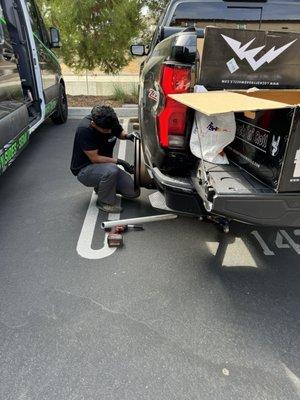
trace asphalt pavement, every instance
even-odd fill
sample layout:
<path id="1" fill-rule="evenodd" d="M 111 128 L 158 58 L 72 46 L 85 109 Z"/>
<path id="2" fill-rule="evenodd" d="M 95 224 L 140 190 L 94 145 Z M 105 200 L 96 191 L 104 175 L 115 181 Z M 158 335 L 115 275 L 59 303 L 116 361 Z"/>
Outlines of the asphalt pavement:
<path id="1" fill-rule="evenodd" d="M 0 287 L 0 400 L 7 400 L 262 400 L 295 400 L 300 398 L 299 324 L 300 296 L 300 230 L 264 229 L 233 223 L 230 235 L 225 235 L 213 224 L 201 223 L 194 218 L 181 217 L 177 220 L 145 225 L 145 232 L 127 232 L 123 249 L 111 252 L 105 245 L 104 234 L 100 227 L 100 221 L 116 217 L 97 212 L 93 191 L 80 185 L 68 170 L 77 120 L 70 120 L 66 125 L 57 127 L 48 122 L 32 137 L 30 145 L 0 179 L 0 230 L 1 240 Z M 149 191 L 143 190 L 141 199 L 121 202 L 125 210 L 121 218 L 158 214 L 149 204 Z M 132 144 L 117 149 L 118 154 L 126 153 L 127 160 L 132 158 Z"/>

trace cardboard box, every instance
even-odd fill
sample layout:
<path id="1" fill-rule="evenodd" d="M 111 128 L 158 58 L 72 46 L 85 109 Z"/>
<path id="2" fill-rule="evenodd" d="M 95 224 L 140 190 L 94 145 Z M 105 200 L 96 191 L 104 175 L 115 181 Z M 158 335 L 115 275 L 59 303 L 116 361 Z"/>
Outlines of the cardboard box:
<path id="1" fill-rule="evenodd" d="M 300 88 L 300 81 L 299 77 L 300 65 L 300 34 L 288 32 L 270 32 L 254 30 L 245 30 L 208 27 L 205 32 L 205 36 L 200 77 L 200 83 L 209 89 L 240 89 L 253 87 L 271 89 L 292 88 L 290 89 Z"/>
<path id="2" fill-rule="evenodd" d="M 194 93 L 174 95 L 169 96 L 175 100 L 207 115 L 213 115 L 228 112 L 236 112 L 237 130 L 236 139 L 226 150 L 229 160 L 277 192 L 300 192 L 300 107 L 300 91 L 275 91 L 265 90 L 243 94 L 224 91 L 215 91 L 204 93 Z M 283 97 L 285 102 L 275 101 Z"/>

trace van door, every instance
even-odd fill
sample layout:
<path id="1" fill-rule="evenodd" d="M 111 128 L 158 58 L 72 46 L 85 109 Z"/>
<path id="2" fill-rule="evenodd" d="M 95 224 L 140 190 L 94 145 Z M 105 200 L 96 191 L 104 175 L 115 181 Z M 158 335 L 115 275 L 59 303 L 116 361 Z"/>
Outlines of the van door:
<path id="1" fill-rule="evenodd" d="M 7 23 L 3 13 L 2 7 L 0 2 L 0 175 L 10 165 L 25 146 L 29 139 L 28 124 L 29 120 L 27 108 L 23 95 L 21 80 L 18 72 L 17 63 L 7 27 Z"/>
<path id="2" fill-rule="evenodd" d="M 39 60 L 39 64 L 41 69 L 44 95 L 46 106 L 46 117 L 53 113 L 56 107 L 59 94 L 61 70 L 57 57 L 50 49 L 50 43 L 48 33 L 38 9 L 34 1 L 35 0 L 26 0 L 26 4 L 30 18 L 34 37 L 37 48 Z"/>

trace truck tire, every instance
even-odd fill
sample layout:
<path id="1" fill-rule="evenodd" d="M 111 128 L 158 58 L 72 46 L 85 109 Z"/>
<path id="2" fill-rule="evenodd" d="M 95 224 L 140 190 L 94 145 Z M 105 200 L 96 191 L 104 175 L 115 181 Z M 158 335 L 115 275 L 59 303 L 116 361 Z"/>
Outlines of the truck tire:
<path id="1" fill-rule="evenodd" d="M 145 162 L 143 150 L 141 143 L 141 140 L 137 139 L 134 144 L 134 165 L 135 169 L 134 180 L 135 188 L 136 190 L 141 188 L 142 187 L 146 188 L 151 189 L 154 187 L 153 179 L 150 176 L 147 169 Z"/>
<path id="2" fill-rule="evenodd" d="M 68 118 L 68 106 L 67 97 L 64 86 L 60 83 L 59 96 L 56 112 L 51 116 L 52 121 L 56 124 L 63 124 L 67 122 Z"/>

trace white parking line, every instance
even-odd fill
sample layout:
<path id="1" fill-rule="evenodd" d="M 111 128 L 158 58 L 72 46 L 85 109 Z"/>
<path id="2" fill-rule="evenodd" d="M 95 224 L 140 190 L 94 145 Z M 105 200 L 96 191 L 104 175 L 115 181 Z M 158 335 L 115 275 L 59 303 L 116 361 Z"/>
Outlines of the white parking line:
<path id="1" fill-rule="evenodd" d="M 99 212 L 98 208 L 96 207 L 97 195 L 93 192 L 87 213 L 84 221 L 79 239 L 77 245 L 77 251 L 79 255 L 83 258 L 91 260 L 97 260 L 109 257 L 116 251 L 116 248 L 111 248 L 108 246 L 107 239 L 108 234 L 105 234 L 104 242 L 103 247 L 97 250 L 92 249 L 92 243 Z M 126 159 L 126 141 L 121 140 L 119 145 L 118 158 L 122 159 Z M 108 220 L 116 220 L 120 219 L 120 214 L 108 214 Z M 128 131 L 129 119 L 125 120 L 123 125 L 126 132 Z M 121 199 L 119 199 L 119 206 L 121 203 Z"/>

